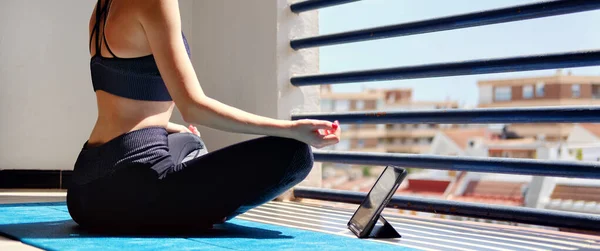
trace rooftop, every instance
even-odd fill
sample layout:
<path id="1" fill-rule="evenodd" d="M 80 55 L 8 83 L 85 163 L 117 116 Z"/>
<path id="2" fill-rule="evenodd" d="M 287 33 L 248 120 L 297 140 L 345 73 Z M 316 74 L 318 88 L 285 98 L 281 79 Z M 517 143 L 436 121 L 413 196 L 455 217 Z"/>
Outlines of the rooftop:
<path id="1" fill-rule="evenodd" d="M 570 84 L 574 83 L 581 84 L 589 84 L 596 83 L 600 84 L 600 76 L 579 76 L 571 75 L 570 72 L 566 73 L 566 74 L 559 70 L 555 75 L 534 77 L 515 78 L 513 77 L 504 79 L 482 80 L 477 82 L 478 86 L 487 85 L 515 85 L 534 84 L 538 82 L 550 82 L 560 84 Z"/>
<path id="2" fill-rule="evenodd" d="M 585 123 L 578 124 L 589 132 L 593 134 L 598 137 L 600 137 L 600 124 L 586 123 Z"/>
<path id="3" fill-rule="evenodd" d="M 490 133 L 487 128 L 455 128 L 451 129 L 441 130 L 447 136 L 458 146 L 462 149 L 467 149 L 469 141 L 475 138 L 480 138 L 484 139 L 488 137 Z"/>

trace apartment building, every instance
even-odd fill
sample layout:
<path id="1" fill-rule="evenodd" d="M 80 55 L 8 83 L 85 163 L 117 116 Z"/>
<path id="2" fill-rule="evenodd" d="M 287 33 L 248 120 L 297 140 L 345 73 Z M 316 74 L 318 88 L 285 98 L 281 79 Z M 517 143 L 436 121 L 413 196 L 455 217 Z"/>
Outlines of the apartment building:
<path id="1" fill-rule="evenodd" d="M 560 69 L 555 74 L 550 76 L 478 81 L 479 95 L 479 107 L 483 108 L 494 107 L 522 107 L 555 106 L 588 105 L 596 105 L 600 104 L 600 76 L 574 76 L 570 72 L 565 74 Z M 508 127 L 509 130 L 514 132 L 523 137 L 531 137 L 548 141 L 565 141 L 572 128 L 573 124 L 513 124 Z"/>
<path id="2" fill-rule="evenodd" d="M 453 125 L 421 124 L 342 124 L 342 141 L 332 149 L 339 150 L 378 152 L 419 153 L 427 152 L 432 141 L 439 128 L 449 128 Z M 458 103 L 454 101 L 428 102 L 412 100 L 412 89 L 369 89 L 356 93 L 332 93 L 329 86 L 323 86 L 321 94 L 321 111 L 326 112 L 344 112 L 373 111 L 382 112 L 433 109 L 449 109 L 458 107 Z"/>

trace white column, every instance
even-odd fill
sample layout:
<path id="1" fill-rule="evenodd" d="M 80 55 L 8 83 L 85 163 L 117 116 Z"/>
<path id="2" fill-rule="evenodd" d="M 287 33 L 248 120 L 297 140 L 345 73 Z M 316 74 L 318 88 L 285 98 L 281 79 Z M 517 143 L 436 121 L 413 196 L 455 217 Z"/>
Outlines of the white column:
<path id="1" fill-rule="evenodd" d="M 303 37 L 314 36 L 319 34 L 318 22 L 318 11 L 305 12 L 300 14 L 296 14 L 290 11 L 289 5 L 300 0 L 278 0 L 277 15 L 278 13 L 277 24 L 278 29 L 277 38 L 277 73 L 278 95 L 278 118 L 287 119 L 293 114 L 301 112 L 316 112 L 320 111 L 320 86 L 311 86 L 298 88 L 291 85 L 290 78 L 295 75 L 315 73 L 319 73 L 319 52 L 318 48 L 295 51 L 289 46 L 290 39 Z M 322 187 L 322 168 L 321 163 L 315 163 L 312 171 L 309 175 L 300 185 L 305 186 Z"/>
<path id="2" fill-rule="evenodd" d="M 302 111 L 313 112 L 319 109 L 319 86 L 298 88 L 292 86 L 289 80 L 294 74 L 315 73 L 319 70 L 317 49 L 297 51 L 292 50 L 289 45 L 290 38 L 314 35 L 318 34 L 318 12 L 309 12 L 298 15 L 289 11 L 289 0 L 266 1 L 250 1 L 228 0 L 212 1 L 180 0 L 184 29 L 188 37 L 192 52 L 192 60 L 202 87 L 207 95 L 227 104 L 257 114 L 274 118 L 289 119 L 292 113 Z M 258 136 L 229 133 L 202 127 L 200 131 L 210 151 L 219 149 L 229 145 Z M 318 163 L 302 185 L 321 186 L 321 169 Z"/>
<path id="3" fill-rule="evenodd" d="M 550 196 L 554 188 L 555 184 L 555 180 L 553 177 L 537 176 L 533 176 L 528 189 L 525 199 L 525 206 L 533 208 L 544 208 L 549 201 Z M 541 147 L 536 150 L 537 155 L 537 159 L 550 159 L 550 151 L 552 150 L 547 147 Z"/>

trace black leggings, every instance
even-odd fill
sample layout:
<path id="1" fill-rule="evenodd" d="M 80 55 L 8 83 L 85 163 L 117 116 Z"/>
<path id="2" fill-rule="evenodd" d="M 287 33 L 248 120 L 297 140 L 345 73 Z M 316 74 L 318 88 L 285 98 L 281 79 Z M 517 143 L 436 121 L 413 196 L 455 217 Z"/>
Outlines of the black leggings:
<path id="1" fill-rule="evenodd" d="M 85 227 L 130 230 L 202 228 L 218 222 L 224 218 L 228 220 L 252 208 L 271 200 L 305 179 L 313 165 L 313 156 L 309 146 L 296 140 L 274 137 L 264 137 L 243 142 L 206 154 L 206 147 L 199 137 L 188 133 L 169 134 L 162 128 L 146 128 L 122 135 L 98 147 L 91 148 L 84 146 L 75 165 L 73 181 L 68 190 L 67 205 L 72 218 L 80 225 Z M 186 157 L 200 155 L 188 161 L 183 162 Z"/>

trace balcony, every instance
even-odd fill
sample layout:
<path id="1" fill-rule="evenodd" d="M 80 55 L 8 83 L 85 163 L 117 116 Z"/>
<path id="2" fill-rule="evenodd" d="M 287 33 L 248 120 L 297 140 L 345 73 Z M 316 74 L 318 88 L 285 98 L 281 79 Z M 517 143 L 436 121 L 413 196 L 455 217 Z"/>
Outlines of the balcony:
<path id="1" fill-rule="evenodd" d="M 583 113 L 593 116 L 590 111 L 600 109 L 592 103 L 582 99 L 577 101 L 561 100 L 556 104 L 565 107 L 541 107 L 549 104 L 538 103 L 535 107 L 523 108 L 528 105 L 523 102 L 512 102 L 519 108 L 509 109 L 467 109 L 432 111 L 425 110 L 366 112 L 308 113 L 294 116 L 295 119 L 310 118 L 337 120 L 347 123 L 368 124 L 506 124 L 533 123 L 538 134 L 548 132 L 541 124 L 556 123 L 564 124 L 573 122 L 596 121 L 593 117 L 582 118 Z M 305 86 L 331 84 L 343 84 L 361 82 L 415 79 L 506 72 L 512 72 L 575 67 L 583 65 L 598 65 L 598 55 L 585 55 L 567 52 L 541 56 L 534 55 L 497 59 L 485 59 L 462 62 L 456 62 L 343 72 L 307 75 L 292 78 L 292 85 Z M 477 26 L 559 15 L 568 4 L 571 8 L 567 13 L 584 7 L 583 2 L 557 1 L 551 3 L 552 7 L 540 3 L 527 6 L 486 11 L 484 14 L 474 13 L 405 24 L 394 25 L 293 40 L 291 44 L 296 49 L 301 49 L 365 41 L 393 37 L 398 37 Z M 362 153 L 327 151 L 316 151 L 315 159 L 324 162 L 336 162 L 358 165 L 395 165 L 442 170 L 496 173 L 520 175 L 586 177 L 574 173 L 566 174 L 551 173 L 560 169 L 557 164 L 580 165 L 580 163 L 532 160 L 515 158 L 484 158 L 384 153 Z M 295 193 L 297 197 L 329 201 L 358 203 L 365 194 L 310 188 L 296 188 Z M 398 196 L 398 202 L 393 205 L 405 210 L 414 209 L 416 203 L 422 203 L 418 211 L 430 213 L 439 213 L 446 206 L 451 206 L 453 202 L 411 198 Z M 546 217 L 541 215 L 559 213 L 540 210 L 530 211 L 509 207 L 520 212 L 510 213 L 494 206 L 484 206 L 497 209 L 518 218 L 531 213 L 539 220 Z M 386 136 L 397 137 L 432 136 L 436 133 L 424 131 L 418 133 L 402 130 L 392 130 Z M 542 179 L 535 178 L 529 192 L 526 204 L 530 205 L 531 195 L 538 192 L 542 194 L 547 187 Z M 479 217 L 494 221 L 499 219 L 483 213 L 487 210 L 482 206 L 468 211 L 474 215 L 468 217 Z M 385 145 L 389 153 L 395 146 L 401 151 L 413 150 L 411 145 Z M 591 170 L 596 168 L 596 163 L 586 163 Z M 512 219 L 508 221 L 524 223 L 525 219 L 518 220 Z M 532 164 L 539 165 L 539 169 L 532 171 Z M 557 219 L 564 219 L 571 217 L 561 214 Z M 528 13 L 522 16 L 513 13 Z M 558 12 L 549 13 L 550 8 Z M 565 135 L 559 134 L 558 138 L 562 139 Z M 576 217 L 588 217 L 579 214 Z M 432 205 L 440 205 L 439 209 Z"/>
<path id="2" fill-rule="evenodd" d="M 600 250 L 600 218 L 597 204 L 569 201 L 563 197 L 593 191 L 565 186 L 561 193 L 547 194 L 549 201 L 543 201 L 541 195 L 549 192 L 551 178 L 600 180 L 600 166 L 594 162 L 546 159 L 493 158 L 468 156 L 443 156 L 424 154 L 430 146 L 418 144 L 384 144 L 359 150 L 338 151 L 314 150 L 315 167 L 305 182 L 283 195 L 207 232 L 178 235 L 121 235 L 90 233 L 76 227 L 65 207 L 65 189 L 71 174 L 72 162 L 90 126 L 95 111 L 88 88 L 80 85 L 89 81 L 84 63 L 76 69 L 68 62 L 79 62 L 88 56 L 80 31 L 74 32 L 74 20 L 87 24 L 80 10 L 89 8 L 89 2 L 21 1 L 12 0 L 0 23 L 2 39 L 0 110 L 3 114 L 0 148 L 0 191 L 0 234 L 15 240 L 0 239 L 0 248 L 35 250 L 39 248 L 54 250 L 89 249 L 112 250 L 135 249 L 147 250 L 164 249 L 215 250 L 223 249 L 284 250 L 292 249 L 317 250 Z M 600 51 L 555 52 L 543 55 L 524 55 L 499 58 L 455 61 L 320 74 L 318 47 L 391 38 L 417 36 L 438 32 L 477 27 L 484 29 L 490 25 L 599 10 L 599 1 L 569 0 L 534 3 L 337 33 L 319 35 L 317 9 L 358 2 L 349 0 L 274 1 L 208 1 L 180 0 L 183 26 L 192 48 L 192 60 L 205 92 L 219 101 L 265 116 L 286 119 L 316 118 L 339 121 L 343 124 L 502 124 L 531 123 L 540 127 L 523 132 L 529 134 L 545 132 L 544 123 L 600 123 L 600 109 L 595 102 L 561 107 L 532 107 L 426 110 L 401 110 L 385 112 L 347 112 L 325 113 L 319 111 L 320 85 L 446 77 L 595 66 L 600 65 Z M 451 173 L 452 177 L 461 177 L 460 173 L 497 173 L 532 177 L 530 185 L 517 202 L 525 207 L 496 205 L 491 197 L 483 204 L 479 194 L 473 192 L 459 200 L 450 200 L 448 194 L 437 191 L 435 199 L 396 194 L 382 213 L 403 237 L 386 239 L 358 239 L 348 229 L 346 224 L 359 203 L 363 201 L 369 188 L 356 179 L 343 181 L 352 191 L 333 190 L 320 187 L 321 163 L 363 166 L 382 166 L 391 165 Z M 436 129 L 423 128 L 411 130 L 349 130 L 344 132 L 345 138 L 427 138 L 436 136 Z M 254 137 L 200 128 L 210 148 L 217 149 Z M 452 188 L 457 178 L 443 183 Z M 176 113 L 174 122 L 182 122 L 180 115 Z M 596 199 L 597 196 L 581 196 L 580 199 Z M 64 53 L 68 48 L 80 48 L 71 53 Z M 380 98 L 377 93 L 362 98 Z M 51 26 L 53 36 L 39 36 L 48 33 Z M 566 207 L 582 213 L 565 212 Z M 350 93 L 346 98 L 357 98 Z"/>

